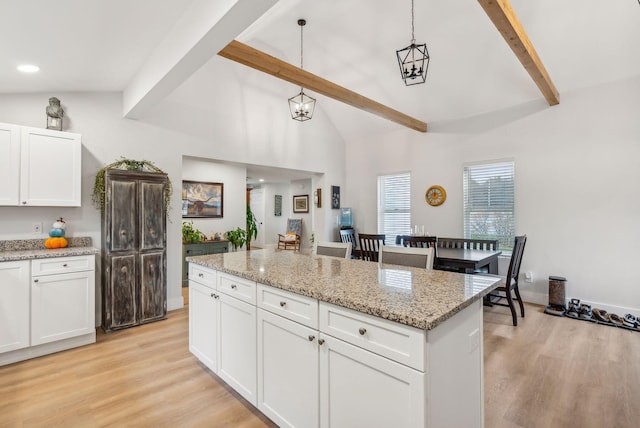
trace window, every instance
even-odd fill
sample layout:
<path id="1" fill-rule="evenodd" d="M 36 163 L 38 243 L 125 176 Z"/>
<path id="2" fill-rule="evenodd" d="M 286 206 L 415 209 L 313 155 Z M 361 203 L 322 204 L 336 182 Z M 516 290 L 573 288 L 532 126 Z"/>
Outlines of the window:
<path id="1" fill-rule="evenodd" d="M 378 176 L 378 233 L 383 233 L 386 235 L 385 242 L 388 245 L 395 245 L 395 240 L 397 235 L 406 235 L 410 234 L 411 228 L 411 208 L 410 197 L 411 177 L 410 173 L 404 173 L 400 174 Z"/>
<path id="2" fill-rule="evenodd" d="M 515 232 L 514 199 L 515 188 L 514 183 L 514 162 L 510 161 L 495 162 L 465 165 L 463 175 L 464 219 L 464 237 L 468 239 L 497 239 L 499 243 L 499 248 L 503 253 L 510 252 L 513 247 Z"/>

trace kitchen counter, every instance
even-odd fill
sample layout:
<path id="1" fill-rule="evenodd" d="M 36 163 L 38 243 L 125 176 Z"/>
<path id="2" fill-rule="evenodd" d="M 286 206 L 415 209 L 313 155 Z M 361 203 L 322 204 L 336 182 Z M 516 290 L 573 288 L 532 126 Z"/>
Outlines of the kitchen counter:
<path id="1" fill-rule="evenodd" d="M 425 330 L 431 330 L 460 311 L 479 300 L 499 285 L 500 278 L 477 275 L 470 275 L 434 270 L 430 270 L 331 257 L 302 254 L 290 251 L 268 250 L 250 250 L 252 251 L 188 257 L 187 261 L 254 281 L 263 284 L 282 289 L 371 315 Z"/>
<path id="2" fill-rule="evenodd" d="M 57 257 L 78 256 L 83 255 L 98 254 L 100 250 L 91 246 L 91 238 L 83 237 L 72 237 L 67 239 L 70 245 L 66 248 L 50 249 L 46 249 L 44 246 L 45 239 L 9 240 L 0 241 L 0 262 L 9 261 L 28 260 Z"/>

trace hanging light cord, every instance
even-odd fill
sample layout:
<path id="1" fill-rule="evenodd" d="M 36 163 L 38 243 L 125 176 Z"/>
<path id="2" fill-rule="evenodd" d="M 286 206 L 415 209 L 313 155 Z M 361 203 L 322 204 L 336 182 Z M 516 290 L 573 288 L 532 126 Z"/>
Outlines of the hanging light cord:
<path id="1" fill-rule="evenodd" d="M 303 24 L 300 25 L 301 31 L 301 42 L 300 46 L 301 46 L 300 52 L 301 62 L 300 60 L 301 66 L 300 68 L 303 69 Z"/>
<path id="2" fill-rule="evenodd" d="M 412 44 L 415 44 L 414 25 L 414 0 L 412 0 L 411 3 L 411 20 L 412 34 L 412 38 L 411 40 Z"/>

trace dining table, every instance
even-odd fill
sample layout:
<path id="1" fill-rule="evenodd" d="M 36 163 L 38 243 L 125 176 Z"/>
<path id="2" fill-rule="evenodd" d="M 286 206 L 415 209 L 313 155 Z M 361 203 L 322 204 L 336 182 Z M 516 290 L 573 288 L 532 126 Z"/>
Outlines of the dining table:
<path id="1" fill-rule="evenodd" d="M 473 273 L 486 267 L 489 274 L 498 274 L 498 257 L 502 252 L 498 250 L 482 250 L 458 248 L 437 248 L 436 253 L 436 259 L 433 268 L 451 271 L 457 271 L 463 273 Z"/>

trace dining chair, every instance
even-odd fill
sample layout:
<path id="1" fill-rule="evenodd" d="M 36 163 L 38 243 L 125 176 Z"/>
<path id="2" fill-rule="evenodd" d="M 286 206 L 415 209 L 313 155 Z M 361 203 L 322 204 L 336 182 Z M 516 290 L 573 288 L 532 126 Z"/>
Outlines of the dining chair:
<path id="1" fill-rule="evenodd" d="M 489 250 L 497 250 L 498 246 L 498 240 L 471 239 L 461 238 L 447 238 L 439 237 L 437 241 L 437 248 L 462 248 L 466 249 Z"/>
<path id="2" fill-rule="evenodd" d="M 352 247 L 351 242 L 344 243 L 342 242 L 339 243 L 335 242 L 321 242 L 316 245 L 316 254 L 321 255 L 344 258 L 349 259 L 351 256 Z"/>
<path id="3" fill-rule="evenodd" d="M 429 248 L 427 247 L 435 248 L 437 243 L 438 238 L 434 236 L 406 236 L 403 240 L 403 246 L 406 247 Z"/>
<path id="4" fill-rule="evenodd" d="M 300 244 L 302 224 L 302 219 L 287 219 L 287 228 L 285 234 L 278 234 L 278 249 L 290 250 L 289 249 L 300 251 Z"/>
<path id="5" fill-rule="evenodd" d="M 507 274 L 507 276 L 503 278 L 501 286 L 500 286 L 486 296 L 486 301 L 489 306 L 496 305 L 509 307 L 512 315 L 513 326 L 517 326 L 517 316 L 515 306 L 513 300 L 517 300 L 519 305 L 522 318 L 525 316 L 524 306 L 520 294 L 518 285 L 519 273 L 525 246 L 527 238 L 525 234 L 521 236 L 516 236 L 514 242 L 514 246 Z M 512 294 L 512 290 L 515 294 L 515 299 Z M 502 302 L 503 298 L 507 303 Z"/>
<path id="6" fill-rule="evenodd" d="M 434 260 L 435 251 L 435 247 L 401 247 L 382 245 L 381 244 L 379 254 L 379 262 L 382 263 L 430 269 L 432 269 Z"/>
<path id="7" fill-rule="evenodd" d="M 355 228 L 349 228 L 345 229 L 341 229 L 340 233 L 341 243 L 351 243 L 351 258 L 360 258 L 355 231 Z"/>
<path id="8" fill-rule="evenodd" d="M 378 262 L 378 259 L 380 246 L 385 244 L 385 234 L 359 234 L 360 252 L 362 260 Z"/>

